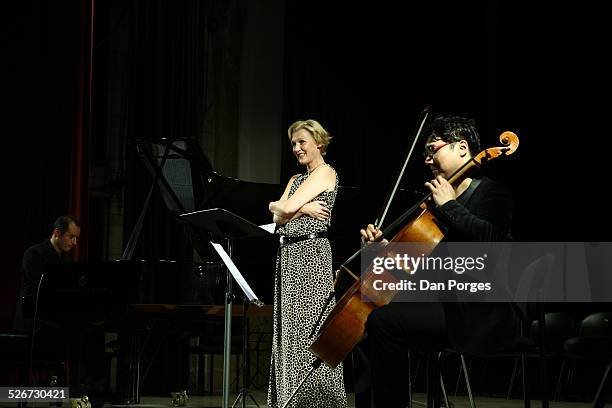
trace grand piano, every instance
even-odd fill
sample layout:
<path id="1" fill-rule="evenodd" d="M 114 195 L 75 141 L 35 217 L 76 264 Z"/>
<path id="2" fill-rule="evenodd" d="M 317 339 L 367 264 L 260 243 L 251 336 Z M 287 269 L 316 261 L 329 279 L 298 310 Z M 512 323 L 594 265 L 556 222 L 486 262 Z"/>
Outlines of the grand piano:
<path id="1" fill-rule="evenodd" d="M 269 223 L 271 219 L 267 209 L 267 202 L 277 200 L 285 186 L 249 182 L 228 177 L 216 173 L 197 144 L 192 141 L 138 141 L 135 147 L 152 179 L 151 188 L 121 260 L 49 264 L 40 292 L 39 308 L 41 319 L 56 321 L 67 327 L 77 328 L 93 324 L 104 324 L 108 329 L 119 332 L 119 345 L 118 402 L 132 404 L 139 401 L 139 387 L 146 379 L 147 370 L 140 371 L 138 357 L 144 355 L 141 343 L 160 343 L 160 339 L 150 341 L 152 322 L 169 322 L 174 334 L 206 329 L 205 320 L 212 316 L 222 317 L 225 292 L 225 271 L 207 243 L 211 237 L 186 225 L 184 231 L 200 259 L 191 261 L 160 259 L 142 259 L 134 255 L 146 210 L 153 194 L 160 194 L 169 212 L 180 223 L 178 216 L 187 212 L 211 208 L 223 208 L 257 224 Z M 382 203 L 361 198 L 371 196 L 359 188 L 340 186 L 329 235 L 332 243 L 335 264 L 340 264 L 359 247 L 358 229 L 374 218 Z M 246 239 L 234 243 L 234 260 L 260 298 L 269 306 L 272 302 L 274 267 L 277 242 L 272 239 Z M 168 384 L 169 390 L 177 390 L 181 384 Z M 405 198 L 411 196 L 405 192 L 400 192 Z M 136 340 L 144 334 L 147 340 Z"/>

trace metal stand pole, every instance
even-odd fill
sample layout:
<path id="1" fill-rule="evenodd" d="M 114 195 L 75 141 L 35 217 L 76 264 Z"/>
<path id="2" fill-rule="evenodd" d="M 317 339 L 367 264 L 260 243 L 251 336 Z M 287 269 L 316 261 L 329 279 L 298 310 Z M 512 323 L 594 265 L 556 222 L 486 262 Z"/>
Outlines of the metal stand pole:
<path id="1" fill-rule="evenodd" d="M 236 407 L 239 401 L 242 400 L 242 408 L 246 408 L 246 399 L 248 395 L 256 406 L 260 407 L 254 397 L 250 393 L 249 389 L 250 383 L 249 378 L 250 374 L 249 369 L 249 354 L 248 343 L 249 339 L 248 326 L 248 315 L 247 311 L 249 304 L 248 298 L 244 297 L 243 302 L 243 307 L 242 311 L 243 321 L 242 343 L 243 349 L 243 380 L 242 389 L 233 403 L 232 408 Z"/>
<path id="2" fill-rule="evenodd" d="M 232 291 L 232 277 L 228 268 L 226 268 L 227 272 L 226 283 L 226 298 L 224 314 L 225 319 L 224 330 L 224 352 L 223 375 L 223 408 L 229 408 L 230 361 L 231 353 L 231 333 L 232 311 L 233 296 Z M 228 238 L 226 241 L 227 247 L 227 252 L 230 257 L 232 256 L 232 247 L 231 242 Z"/>

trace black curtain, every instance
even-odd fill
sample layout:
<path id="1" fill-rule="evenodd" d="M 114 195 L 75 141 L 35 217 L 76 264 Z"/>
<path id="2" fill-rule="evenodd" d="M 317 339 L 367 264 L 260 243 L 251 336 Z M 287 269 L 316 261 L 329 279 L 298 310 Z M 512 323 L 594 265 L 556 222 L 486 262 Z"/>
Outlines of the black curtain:
<path id="1" fill-rule="evenodd" d="M 610 87 L 603 70 L 603 35 L 597 11 L 587 7 L 502 1 L 453 2 L 449 1 L 412 3 L 408 6 L 393 3 L 352 5 L 315 1 L 287 3 L 285 124 L 307 117 L 319 119 L 336 137 L 329 149 L 329 161 L 337 167 L 342 185 L 359 187 L 376 209 L 369 214 L 357 214 L 363 224 L 374 220 L 408 150 L 420 113 L 425 106 L 431 106 L 433 113 L 451 113 L 473 117 L 479 125 L 483 147 L 499 145 L 498 137 L 505 129 L 517 132 L 521 145 L 513 157 L 491 163 L 484 173 L 512 185 L 515 194 L 514 234 L 517 240 L 590 240 L 605 237 L 604 229 L 574 214 L 585 204 L 582 193 L 599 190 L 593 174 L 608 174 L 603 162 L 588 152 L 589 139 L 602 139 L 592 122 L 604 105 L 594 102 L 594 97 Z M 423 183 L 428 178 L 420 156 L 422 141 L 401 185 L 408 191 L 424 191 Z M 282 180 L 286 181 L 297 169 L 289 147 L 283 149 Z M 601 212 L 602 201 L 588 200 Z M 570 183 L 568 177 L 576 177 L 580 184 Z"/>
<path id="2" fill-rule="evenodd" d="M 2 86 L 3 111 L 1 123 L 4 143 L 2 165 L 4 194 L 5 228 L 12 233 L 3 235 L 1 242 L 4 275 L 0 293 L 0 331 L 10 325 L 19 284 L 21 257 L 27 247 L 50 237 L 54 220 L 58 215 L 73 212 L 87 225 L 87 179 L 89 128 L 89 86 L 90 24 L 91 1 L 75 0 L 57 3 L 33 0 L 7 3 L 2 14 L 3 67 Z M 87 239 L 83 236 L 81 256 L 84 255 Z"/>
<path id="3" fill-rule="evenodd" d="M 207 19 L 211 2 L 194 0 L 177 2 L 165 1 L 138 0 L 132 2 L 130 12 L 130 28 L 128 44 L 128 67 L 127 110 L 125 114 L 128 119 L 126 157 L 125 223 L 124 238 L 126 242 L 145 203 L 145 197 L 154 180 L 152 174 L 146 170 L 136 152 L 136 141 L 163 139 L 197 139 L 201 132 L 204 113 L 205 84 L 207 65 L 205 57 L 208 32 Z M 165 205 L 157 188 L 150 203 L 134 257 L 150 259 L 170 259 L 190 262 L 192 251 L 184 226 L 178 222 Z"/>

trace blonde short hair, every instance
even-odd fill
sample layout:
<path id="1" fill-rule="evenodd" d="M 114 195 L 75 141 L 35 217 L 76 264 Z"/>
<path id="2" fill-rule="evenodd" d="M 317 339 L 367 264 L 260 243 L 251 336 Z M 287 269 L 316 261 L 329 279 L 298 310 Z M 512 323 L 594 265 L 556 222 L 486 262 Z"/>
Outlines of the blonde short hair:
<path id="1" fill-rule="evenodd" d="M 320 149 L 321 155 L 325 156 L 328 145 L 333 137 L 328 133 L 318 121 L 310 119 L 306 120 L 299 120 L 295 122 L 289 127 L 288 132 L 288 136 L 290 141 L 294 133 L 302 129 L 306 130 L 310 133 L 317 145 L 321 145 Z"/>

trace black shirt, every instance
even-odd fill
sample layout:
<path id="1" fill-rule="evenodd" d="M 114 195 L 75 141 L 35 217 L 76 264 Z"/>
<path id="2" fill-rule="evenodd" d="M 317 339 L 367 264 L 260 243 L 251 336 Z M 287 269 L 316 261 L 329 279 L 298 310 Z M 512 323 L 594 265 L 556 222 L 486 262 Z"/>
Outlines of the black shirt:
<path id="1" fill-rule="evenodd" d="M 503 242 L 512 240 L 510 231 L 513 207 L 512 193 L 506 185 L 483 177 L 469 198 L 459 196 L 456 200 L 452 200 L 437 208 L 437 212 L 449 230 L 444 240 L 450 242 Z M 516 333 L 518 319 L 510 303 L 501 303 L 458 302 L 444 304 L 449 337 L 454 347 L 462 352 L 488 352 L 508 347 Z"/>
<path id="2" fill-rule="evenodd" d="M 72 261 L 67 252 L 59 254 L 52 245 L 49 239 L 29 247 L 24 253 L 22 261 L 21 272 L 22 280 L 13 325 L 14 330 L 29 332 L 31 325 L 30 319 L 34 316 L 34 306 L 37 291 L 44 268 L 45 264 L 52 262 L 61 262 Z"/>
<path id="3" fill-rule="evenodd" d="M 510 229 L 512 220 L 513 204 L 512 193 L 506 185 L 492 180 L 484 176 L 473 192 L 467 198 L 465 193 L 461 195 L 455 200 L 451 200 L 440 207 L 436 211 L 449 231 L 443 240 L 450 242 L 498 242 L 511 241 Z"/>

